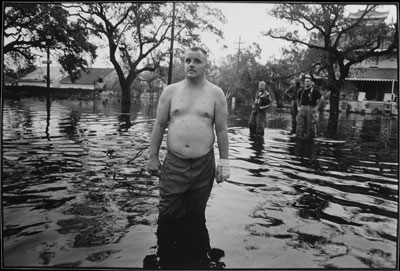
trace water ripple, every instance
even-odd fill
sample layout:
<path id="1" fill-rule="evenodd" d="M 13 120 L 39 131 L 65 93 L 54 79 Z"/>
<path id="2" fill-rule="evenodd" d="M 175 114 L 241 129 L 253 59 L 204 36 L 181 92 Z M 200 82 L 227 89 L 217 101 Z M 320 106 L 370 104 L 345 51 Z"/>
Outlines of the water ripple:
<path id="1" fill-rule="evenodd" d="M 5 259 L 8 264 L 19 266 L 80 266 L 103 262 L 122 251 L 112 246 L 130 238 L 139 239 L 146 227 L 153 234 L 156 224 L 158 197 L 158 180 L 147 173 L 146 169 L 151 130 L 155 120 L 142 112 L 148 110 L 138 108 L 131 114 L 121 114 L 111 106 L 102 108 L 76 101 L 52 101 L 50 112 L 43 102 L 27 98 L 21 102 L 5 101 L 3 111 L 2 166 L 2 191 L 4 226 Z M 265 137 L 250 137 L 242 113 L 230 117 L 229 137 L 230 143 L 231 177 L 228 183 L 234 191 L 245 191 L 259 200 L 242 229 L 254 239 L 255 245 L 244 245 L 248 251 L 255 251 L 267 238 L 283 242 L 282 252 L 293 249 L 316 263 L 315 267 L 327 267 L 331 268 L 352 267 L 355 261 L 357 267 L 393 267 L 395 263 L 398 215 L 398 138 L 396 122 L 379 117 L 364 120 L 359 116 L 350 116 L 340 123 L 340 136 L 346 141 L 339 144 L 295 139 L 288 136 L 285 131 L 290 127 L 290 114 L 268 114 L 268 122 Z M 164 145 L 160 152 L 160 160 L 164 159 L 166 150 Z M 230 201 L 247 203 L 247 198 L 238 198 Z M 21 257 L 30 251 L 36 251 L 36 256 Z M 65 262 L 66 251 L 70 252 L 71 260 Z M 243 221 L 229 221 L 224 223 L 239 224 Z M 28 242 L 31 249 L 27 252 L 24 248 Z M 133 245 L 137 251 L 141 243 Z M 15 263 L 16 258 L 21 259 L 21 263 Z M 133 264 L 139 268 L 141 262 Z"/>

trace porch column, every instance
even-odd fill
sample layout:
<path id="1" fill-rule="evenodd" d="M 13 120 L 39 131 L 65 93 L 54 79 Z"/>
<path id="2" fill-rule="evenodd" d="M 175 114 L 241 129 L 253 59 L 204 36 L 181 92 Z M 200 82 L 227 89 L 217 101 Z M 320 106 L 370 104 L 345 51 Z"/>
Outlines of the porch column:
<path id="1" fill-rule="evenodd" d="M 394 96 L 394 92 L 395 80 L 392 80 L 392 91 L 391 89 L 392 97 L 391 99 L 393 103 L 394 100 L 393 97 Z"/>

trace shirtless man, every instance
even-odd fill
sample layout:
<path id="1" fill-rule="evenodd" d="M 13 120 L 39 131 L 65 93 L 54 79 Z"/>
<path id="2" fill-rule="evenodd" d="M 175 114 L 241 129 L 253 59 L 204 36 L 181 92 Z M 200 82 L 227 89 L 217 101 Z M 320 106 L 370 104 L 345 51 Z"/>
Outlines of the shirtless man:
<path id="1" fill-rule="evenodd" d="M 205 223 L 205 208 L 213 186 L 214 176 L 219 183 L 229 178 L 229 173 L 227 121 L 227 105 L 225 96 L 222 90 L 205 79 L 207 60 L 206 52 L 202 48 L 194 47 L 186 53 L 184 62 L 185 68 L 185 80 L 167 86 L 161 94 L 157 108 L 156 119 L 151 137 L 150 154 L 148 165 L 149 172 L 153 175 L 160 176 L 159 185 L 160 199 L 157 235 L 158 239 L 158 252 L 161 266 L 169 268 L 180 267 L 175 265 L 174 261 L 183 261 L 182 251 L 193 261 L 204 261 L 210 248 L 208 234 Z M 158 158 L 164 132 L 168 125 L 167 144 L 167 154 L 162 166 Z M 214 127 L 218 145 L 220 159 L 217 169 L 215 168 L 214 145 L 215 140 Z"/>

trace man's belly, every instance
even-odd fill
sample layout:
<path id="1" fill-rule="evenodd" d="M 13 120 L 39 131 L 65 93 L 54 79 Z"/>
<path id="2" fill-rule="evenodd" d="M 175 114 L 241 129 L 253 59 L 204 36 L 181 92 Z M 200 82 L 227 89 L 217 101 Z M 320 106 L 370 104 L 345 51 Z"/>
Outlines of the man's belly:
<path id="1" fill-rule="evenodd" d="M 187 158 L 187 159 L 200 157 L 207 153 L 213 146 L 215 138 L 213 130 L 213 126 L 209 120 L 205 120 L 193 118 L 181 118 L 178 120 L 172 121 L 169 125 L 168 132 L 168 136 L 167 141 L 168 149 L 177 155 L 183 158 Z"/>

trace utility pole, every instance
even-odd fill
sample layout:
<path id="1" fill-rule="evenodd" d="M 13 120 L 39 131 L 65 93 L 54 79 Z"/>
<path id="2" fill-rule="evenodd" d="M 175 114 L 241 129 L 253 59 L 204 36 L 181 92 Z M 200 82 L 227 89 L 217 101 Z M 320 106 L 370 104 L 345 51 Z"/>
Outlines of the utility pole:
<path id="1" fill-rule="evenodd" d="M 232 94 L 231 109 L 233 110 L 235 109 L 236 97 L 237 84 L 238 80 L 239 80 L 238 74 L 239 76 L 239 72 L 240 54 L 240 50 L 241 52 L 240 46 L 241 44 L 245 44 L 241 42 L 241 38 L 239 35 L 239 42 L 234 44 L 238 44 L 238 50 L 237 65 L 236 72 L 237 70 L 236 78 L 237 82 L 236 81 L 235 87 Z"/>
<path id="2" fill-rule="evenodd" d="M 171 84 L 172 76 L 173 57 L 173 49 L 174 37 L 174 33 L 175 15 L 175 2 L 173 2 L 172 19 L 171 37 L 170 52 L 169 70 L 168 73 L 168 85 Z"/>
<path id="3" fill-rule="evenodd" d="M 49 91 L 50 87 L 50 48 L 49 44 L 50 40 L 49 41 L 50 37 L 48 36 L 46 36 L 47 40 L 46 42 L 47 42 L 47 71 L 47 91 Z"/>

